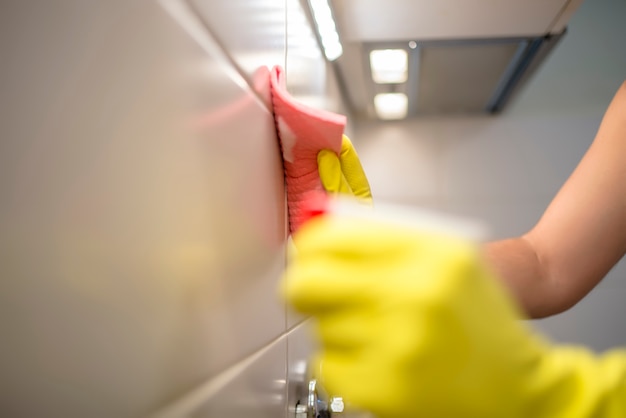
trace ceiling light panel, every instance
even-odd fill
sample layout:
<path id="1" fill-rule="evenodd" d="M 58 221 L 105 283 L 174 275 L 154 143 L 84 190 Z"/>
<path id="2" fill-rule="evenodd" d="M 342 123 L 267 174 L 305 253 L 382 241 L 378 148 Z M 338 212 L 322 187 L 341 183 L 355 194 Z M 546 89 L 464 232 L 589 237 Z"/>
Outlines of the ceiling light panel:
<path id="1" fill-rule="evenodd" d="M 405 49 L 384 49 L 382 50 L 374 50 L 370 51 L 370 64 L 373 82 L 380 84 L 401 83 L 406 82 L 408 75 L 408 55 Z"/>
<path id="2" fill-rule="evenodd" d="M 377 94 L 374 98 L 374 103 L 377 116 L 381 119 L 386 120 L 394 120 L 406 118 L 408 107 L 408 99 L 406 95 L 402 93 L 383 93 L 381 94 Z"/>
<path id="3" fill-rule="evenodd" d="M 326 58 L 330 61 L 334 61 L 342 55 L 343 50 L 336 27 L 332 12 L 329 5 L 328 0 L 310 0 L 309 2 L 315 23 L 324 51 Z"/>

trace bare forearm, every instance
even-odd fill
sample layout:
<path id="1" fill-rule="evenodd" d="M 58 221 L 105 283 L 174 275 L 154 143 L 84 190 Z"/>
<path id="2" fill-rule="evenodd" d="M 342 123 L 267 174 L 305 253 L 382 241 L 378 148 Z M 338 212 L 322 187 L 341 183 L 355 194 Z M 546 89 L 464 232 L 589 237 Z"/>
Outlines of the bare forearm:
<path id="1" fill-rule="evenodd" d="M 531 318 L 539 318 L 555 314 L 565 309 L 559 306 L 555 285 L 546 277 L 539 259 L 531 243 L 524 237 L 520 237 L 486 243 L 484 247 L 484 253 L 486 260 L 491 266 L 493 270 L 509 290 L 527 316 Z"/>
<path id="2" fill-rule="evenodd" d="M 626 202 L 623 198 L 625 189 L 626 167 L 623 160 L 626 153 L 626 82 L 618 91 L 608 108 L 592 145 L 575 170 L 555 197 L 537 224 L 526 234 L 520 237 L 485 244 L 485 254 L 488 261 L 529 317 L 543 317 L 559 313 L 571 307 L 586 295 L 607 273 L 626 252 Z"/>

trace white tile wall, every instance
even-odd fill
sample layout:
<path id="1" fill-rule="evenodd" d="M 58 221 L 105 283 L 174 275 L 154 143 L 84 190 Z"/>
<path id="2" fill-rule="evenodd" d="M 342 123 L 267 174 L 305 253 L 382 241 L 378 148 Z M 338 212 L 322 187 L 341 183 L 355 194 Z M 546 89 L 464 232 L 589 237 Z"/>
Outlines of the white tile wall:
<path id="1" fill-rule="evenodd" d="M 142 0 L 87 3 L 75 0 L 50 2 L 3 2 L 0 6 L 0 89 L 3 95 L 0 104 L 0 278 L 0 330 L 3 339 L 0 360 L 0 416 L 47 416 L 134 417 L 165 412 L 200 393 L 200 398 L 188 412 L 200 416 L 286 415 L 287 343 L 287 314 L 276 288 L 285 264 L 286 219 L 282 168 L 266 83 L 267 65 L 293 63 L 286 69 L 292 90 L 330 109 L 341 104 L 333 76 L 319 52 L 293 47 L 288 53 L 286 19 L 293 19 L 294 7 L 286 2 L 210 1 L 154 1 Z M 298 62 L 300 58 L 318 70 L 310 81 Z"/>
<path id="2" fill-rule="evenodd" d="M 0 92 L 0 278 L 0 331 L 3 335 L 0 359 L 0 416 L 208 416 L 291 415 L 295 395 L 288 384 L 310 351 L 301 317 L 287 313 L 275 290 L 285 262 L 285 214 L 282 169 L 269 106 L 265 66 L 285 65 L 289 90 L 299 101 L 347 114 L 331 70 L 312 41 L 301 2 L 295 0 L 261 1 L 165 0 L 161 3 L 145 0 L 87 3 L 76 0 L 32 3 L 17 1 L 0 2 Z M 516 234 L 530 227 L 584 152 L 600 119 L 598 107 L 547 116 L 527 111 L 521 117 L 477 120 L 427 120 L 409 124 L 361 125 L 352 136 L 370 178 L 375 197 L 438 208 L 488 219 L 494 237 Z M 536 324 L 556 339 L 584 343 L 599 349 L 625 342 L 619 318 L 624 315 L 624 265 L 620 263 L 587 299 L 567 314 Z"/>
<path id="3" fill-rule="evenodd" d="M 284 65 L 286 52 L 286 39 L 287 9 L 285 0 L 276 1 L 270 0 L 236 0 L 222 1 L 200 0 L 189 0 L 188 3 L 203 23 L 205 31 L 227 52 L 227 58 L 236 69 L 254 85 L 254 75 L 260 66 L 272 66 L 278 64 Z"/>
<path id="4" fill-rule="evenodd" d="M 252 416 L 272 418 L 286 416 L 287 411 L 286 392 L 287 384 L 286 380 L 287 338 L 284 336 L 268 346 L 258 351 L 250 357 L 244 359 L 232 367 L 191 391 L 178 401 L 169 405 L 154 416 L 154 418 L 174 418 L 183 416 L 198 417 L 212 417 L 245 418 Z"/>
<path id="5" fill-rule="evenodd" d="M 366 160 L 374 194 L 384 198 L 408 201 L 433 201 L 441 205 L 451 201 L 475 201 L 481 199 L 519 200 L 527 196 L 553 196 L 581 158 L 593 138 L 600 120 L 597 114 L 573 117 L 547 115 L 516 117 L 480 117 L 426 118 L 398 123 L 361 122 L 355 141 L 359 141 L 359 153 Z"/>
<path id="6" fill-rule="evenodd" d="M 312 323 L 309 321 L 305 321 L 292 329 L 287 337 L 288 347 L 288 377 L 290 384 L 287 388 L 287 393 L 290 416 L 294 416 L 295 406 L 299 401 L 303 402 L 308 392 L 308 381 L 313 376 L 314 372 L 307 361 L 314 353 L 316 346 L 314 342 L 314 337 Z"/>
<path id="7" fill-rule="evenodd" d="M 321 50 L 316 46 L 316 40 L 312 27 L 308 8 L 303 0 L 286 0 L 288 21 L 287 28 L 287 51 L 285 67 L 287 71 L 286 82 L 290 94 L 300 102 L 310 106 L 344 114 L 348 112 L 340 95 L 335 78 L 328 75 L 332 73 L 331 65 L 323 59 Z"/>

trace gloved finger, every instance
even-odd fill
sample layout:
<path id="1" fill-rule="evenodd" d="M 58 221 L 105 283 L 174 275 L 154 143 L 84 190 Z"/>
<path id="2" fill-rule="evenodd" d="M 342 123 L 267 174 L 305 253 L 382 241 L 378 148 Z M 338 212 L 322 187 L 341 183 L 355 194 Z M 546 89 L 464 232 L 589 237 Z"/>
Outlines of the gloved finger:
<path id="1" fill-rule="evenodd" d="M 329 150 L 321 150 L 318 154 L 317 158 L 319 175 L 323 186 L 326 192 L 352 195 L 353 192 L 349 184 L 342 171 L 342 167 L 339 157 L 333 152 Z"/>
<path id="2" fill-rule="evenodd" d="M 283 297 L 300 313 L 318 315 L 329 312 L 369 303 L 376 297 L 377 291 L 375 286 L 352 268 L 346 266 L 336 262 L 331 258 L 326 258 L 321 256 L 305 261 L 294 260 L 287 268 L 281 284 L 281 292 Z"/>
<path id="3" fill-rule="evenodd" d="M 427 370 L 422 371 L 423 362 L 417 368 L 410 358 L 403 359 L 397 357 L 392 353 L 388 353 L 374 345 L 351 351 L 332 349 L 324 349 L 313 358 L 321 383 L 328 393 L 342 396 L 347 409 L 367 411 L 379 417 L 427 417 L 448 416 L 453 417 L 464 416 L 463 411 L 445 412 L 450 401 L 446 389 L 455 378 L 455 374 L 437 367 L 447 364 L 448 359 L 442 355 L 431 361 Z M 416 402 L 415 408 L 406 404 L 407 399 Z M 420 405 L 425 399 L 436 405 Z M 439 398 L 439 402 L 433 400 L 434 396 Z"/>
<path id="4" fill-rule="evenodd" d="M 341 307 L 334 310 L 316 316 L 316 329 L 318 338 L 324 349 L 351 352 L 375 344 L 375 339 L 380 337 L 376 332 L 379 328 L 376 323 L 377 319 L 375 312 L 370 306 L 365 305 L 363 306 L 355 306 Z"/>
<path id="5" fill-rule="evenodd" d="M 371 200 L 372 198 L 370 186 L 358 156 L 349 138 L 345 135 L 343 135 L 340 156 L 341 170 L 354 195 L 364 199 Z"/>
<path id="6" fill-rule="evenodd" d="M 371 261 L 368 257 L 373 257 L 377 260 L 384 257 L 397 257 L 403 254 L 407 247 L 415 241 L 415 231 L 409 232 L 397 225 L 392 225 L 374 220 L 366 220 L 349 217 L 318 216 L 310 220 L 292 236 L 298 250 L 298 259 L 302 260 L 311 257 L 316 257 L 320 254 L 331 254 L 339 259 L 347 261 L 363 258 L 359 263 Z M 430 241 L 424 239 L 424 248 L 428 249 Z M 387 261 L 386 266 L 391 264 Z"/>

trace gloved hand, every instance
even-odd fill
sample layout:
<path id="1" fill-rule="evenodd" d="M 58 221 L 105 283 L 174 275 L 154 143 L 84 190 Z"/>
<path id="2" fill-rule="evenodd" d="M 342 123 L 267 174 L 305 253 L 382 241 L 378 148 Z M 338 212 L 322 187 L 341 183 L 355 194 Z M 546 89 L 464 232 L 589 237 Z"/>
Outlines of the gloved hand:
<path id="1" fill-rule="evenodd" d="M 550 345 L 535 335 L 519 320 L 520 312 L 483 263 L 475 246 L 458 238 L 419 231 L 376 221 L 323 215 L 310 220 L 294 237 L 298 249 L 289 264 L 282 285 L 283 294 L 298 311 L 314 316 L 321 350 L 315 362 L 321 383 L 330 395 L 343 396 L 348 405 L 372 412 L 379 418 L 440 417 L 523 418 L 626 417 L 626 353 L 619 351 L 599 357 L 581 348 Z"/>
<path id="2" fill-rule="evenodd" d="M 332 194 L 341 194 L 352 195 L 365 202 L 371 203 L 372 197 L 369 184 L 357 154 L 349 138 L 343 134 L 340 156 L 329 150 L 323 150 L 319 152 L 317 157 L 319 174 L 322 184 L 326 191 Z"/>

